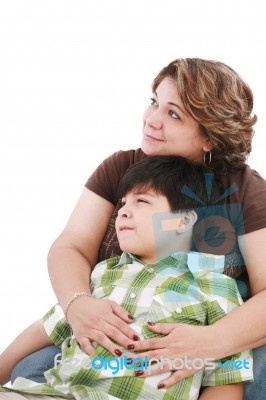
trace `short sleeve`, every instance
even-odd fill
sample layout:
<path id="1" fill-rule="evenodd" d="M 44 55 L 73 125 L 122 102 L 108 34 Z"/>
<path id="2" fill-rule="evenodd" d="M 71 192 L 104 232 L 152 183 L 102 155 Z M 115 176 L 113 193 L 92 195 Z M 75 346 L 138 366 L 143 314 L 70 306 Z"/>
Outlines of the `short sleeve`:
<path id="1" fill-rule="evenodd" d="M 43 322 L 44 328 L 46 333 L 55 345 L 60 346 L 64 340 L 72 334 L 71 327 L 67 322 L 64 315 L 61 305 L 57 304 L 49 310 L 43 318 Z"/>
<path id="2" fill-rule="evenodd" d="M 240 353 L 219 361 L 220 362 L 210 362 L 209 359 L 204 371 L 204 375 L 202 383 L 202 386 L 215 386 L 227 384 L 230 384 L 247 381 L 253 381 L 253 366 L 252 351 L 245 351 Z"/>
<path id="3" fill-rule="evenodd" d="M 89 178 L 86 183 L 85 187 L 102 197 L 116 206 L 118 199 L 118 195 L 117 190 L 120 182 L 124 174 L 129 167 L 135 163 L 146 157 L 146 155 L 139 149 L 136 150 L 120 151 L 114 153 L 103 161 L 96 169 Z"/>

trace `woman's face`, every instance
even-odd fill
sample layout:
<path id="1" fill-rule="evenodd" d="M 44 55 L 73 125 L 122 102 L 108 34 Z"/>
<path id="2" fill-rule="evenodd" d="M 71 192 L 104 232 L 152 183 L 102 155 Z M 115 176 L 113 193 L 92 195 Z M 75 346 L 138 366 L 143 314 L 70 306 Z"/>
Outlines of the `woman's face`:
<path id="1" fill-rule="evenodd" d="M 199 123 L 190 116 L 185 109 L 179 97 L 173 81 L 169 77 L 162 80 L 152 98 L 151 104 L 144 113 L 143 136 L 141 146 L 144 153 L 148 155 L 171 155 L 182 156 L 188 159 L 199 162 L 203 162 L 204 152 L 210 151 L 212 146 L 208 138 L 201 132 Z"/>

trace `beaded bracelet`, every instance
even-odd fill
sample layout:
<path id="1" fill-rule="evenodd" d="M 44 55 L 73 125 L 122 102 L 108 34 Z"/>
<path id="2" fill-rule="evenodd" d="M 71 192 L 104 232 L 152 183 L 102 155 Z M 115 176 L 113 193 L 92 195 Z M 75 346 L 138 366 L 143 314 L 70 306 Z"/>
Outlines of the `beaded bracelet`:
<path id="1" fill-rule="evenodd" d="M 70 306 L 75 300 L 83 296 L 93 297 L 92 296 L 90 293 L 84 292 L 78 292 L 80 293 L 76 293 L 71 297 L 66 306 L 64 313 L 66 321 L 68 322 L 67 314 Z"/>

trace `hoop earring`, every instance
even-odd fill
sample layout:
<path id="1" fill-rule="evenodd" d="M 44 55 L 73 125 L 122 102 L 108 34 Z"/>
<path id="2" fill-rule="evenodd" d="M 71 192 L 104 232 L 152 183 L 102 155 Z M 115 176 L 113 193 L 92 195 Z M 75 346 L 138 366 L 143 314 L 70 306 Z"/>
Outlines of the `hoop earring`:
<path id="1" fill-rule="evenodd" d="M 204 163 L 207 167 L 208 166 L 211 164 L 212 156 L 211 151 L 204 153 Z"/>

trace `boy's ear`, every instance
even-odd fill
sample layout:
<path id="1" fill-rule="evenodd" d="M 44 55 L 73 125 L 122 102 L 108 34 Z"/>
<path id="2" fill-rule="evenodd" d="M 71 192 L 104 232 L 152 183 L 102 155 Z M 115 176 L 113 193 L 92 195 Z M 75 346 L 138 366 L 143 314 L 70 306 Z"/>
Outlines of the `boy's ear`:
<path id="1" fill-rule="evenodd" d="M 195 211 L 192 210 L 185 213 L 179 218 L 177 218 L 177 224 L 176 229 L 175 229 L 177 233 L 181 233 L 185 232 L 191 228 L 195 223 L 197 220 L 197 213 L 196 215 Z"/>
<path id="2" fill-rule="evenodd" d="M 186 231 L 190 229 L 195 223 L 197 219 L 197 214 L 193 210 L 191 211 L 183 212 L 174 214 L 174 217 L 172 212 L 171 214 L 171 219 L 166 218 L 162 220 L 162 231 L 174 231 L 177 233 L 181 233 Z"/>

